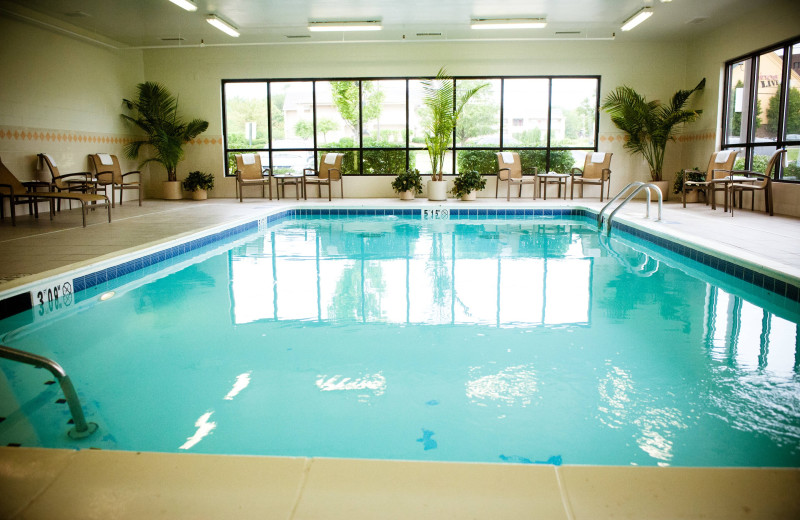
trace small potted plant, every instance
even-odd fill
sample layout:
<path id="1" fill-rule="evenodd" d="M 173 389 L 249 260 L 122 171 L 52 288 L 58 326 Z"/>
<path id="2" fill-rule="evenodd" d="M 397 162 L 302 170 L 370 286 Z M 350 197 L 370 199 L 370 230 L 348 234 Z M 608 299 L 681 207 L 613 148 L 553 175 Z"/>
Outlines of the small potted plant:
<path id="1" fill-rule="evenodd" d="M 455 177 L 453 189 L 450 191 L 454 196 L 459 197 L 464 201 L 475 200 L 476 198 L 477 192 L 485 188 L 486 184 L 486 179 L 481 176 L 477 171 L 462 171 Z"/>
<path id="2" fill-rule="evenodd" d="M 190 172 L 182 184 L 184 190 L 192 192 L 192 198 L 195 200 L 203 200 L 207 199 L 207 191 L 213 189 L 214 185 L 214 178 L 212 174 L 199 171 Z"/>
<path id="3" fill-rule="evenodd" d="M 391 185 L 395 192 L 399 194 L 401 200 L 413 200 L 417 194 L 421 194 L 422 192 L 421 175 L 418 169 L 409 169 L 409 170 L 402 172 L 396 176 Z"/>
<path id="4" fill-rule="evenodd" d="M 684 181 L 701 181 L 705 180 L 705 175 L 696 167 L 690 171 L 689 169 L 676 172 L 673 189 L 673 193 L 677 195 L 681 194 L 683 190 L 683 185 Z M 686 202 L 693 203 L 698 201 L 698 193 L 695 189 L 686 194 Z"/>

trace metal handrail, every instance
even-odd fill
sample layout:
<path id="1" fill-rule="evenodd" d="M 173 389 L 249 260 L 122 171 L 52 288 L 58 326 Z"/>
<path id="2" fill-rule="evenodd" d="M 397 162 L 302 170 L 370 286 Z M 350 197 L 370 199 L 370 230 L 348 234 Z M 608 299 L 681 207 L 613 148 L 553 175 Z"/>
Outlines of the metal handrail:
<path id="1" fill-rule="evenodd" d="M 94 433 L 99 427 L 94 423 L 87 423 L 76 391 L 69 377 L 61 366 L 54 361 L 47 358 L 9 347 L 0 345 L 0 358 L 27 364 L 39 368 L 44 368 L 51 372 L 57 380 L 66 399 L 75 426 L 67 432 L 71 438 L 78 439 L 87 437 Z"/>
<path id="2" fill-rule="evenodd" d="M 636 187 L 609 215 L 606 221 L 608 224 L 608 232 L 610 235 L 611 227 L 611 222 L 614 216 L 623 206 L 644 189 L 647 193 L 646 200 L 646 218 L 650 218 L 650 188 L 654 189 L 658 195 L 658 216 L 657 220 L 660 221 L 662 217 L 663 196 L 659 187 L 652 183 L 647 183 L 640 181 L 636 181 L 629 184 L 610 200 L 601 210 L 598 214 L 597 219 L 598 229 L 602 229 L 603 225 L 603 215 L 607 208 L 618 199 L 627 192 L 631 187 Z"/>

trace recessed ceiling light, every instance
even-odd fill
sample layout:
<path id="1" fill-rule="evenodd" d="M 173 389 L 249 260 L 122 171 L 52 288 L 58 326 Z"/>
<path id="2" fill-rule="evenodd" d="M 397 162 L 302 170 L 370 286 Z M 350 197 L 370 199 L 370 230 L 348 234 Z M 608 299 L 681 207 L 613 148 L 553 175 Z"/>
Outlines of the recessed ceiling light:
<path id="1" fill-rule="evenodd" d="M 375 31 L 382 30 L 381 20 L 367 20 L 365 21 L 309 21 L 308 30 L 315 32 L 321 32 L 358 31 Z"/>
<path id="2" fill-rule="evenodd" d="M 214 14 L 210 14 L 206 17 L 206 21 L 213 26 L 225 33 L 233 37 L 238 37 L 240 34 L 237 28 L 228 22 L 220 18 Z"/>
<path id="3" fill-rule="evenodd" d="M 188 11 L 196 11 L 198 8 L 196 4 L 190 0 L 168 0 L 178 6 Z"/>
<path id="4" fill-rule="evenodd" d="M 621 29 L 623 31 L 628 31 L 634 28 L 654 14 L 653 13 L 650 7 L 644 7 L 632 16 L 623 22 Z"/>
<path id="5" fill-rule="evenodd" d="M 470 28 L 475 29 L 484 29 L 488 30 L 499 29 L 538 29 L 547 27 L 546 18 L 507 18 L 503 19 L 472 19 Z"/>

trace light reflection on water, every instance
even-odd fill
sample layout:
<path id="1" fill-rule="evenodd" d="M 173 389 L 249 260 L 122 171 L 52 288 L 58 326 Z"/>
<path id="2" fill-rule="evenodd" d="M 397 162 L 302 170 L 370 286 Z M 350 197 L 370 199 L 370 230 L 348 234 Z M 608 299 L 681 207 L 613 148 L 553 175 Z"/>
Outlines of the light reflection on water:
<path id="1" fill-rule="evenodd" d="M 59 359 L 91 402 L 89 414 L 108 433 L 96 442 L 98 447 L 138 450 L 499 462 L 561 461 L 576 464 L 800 466 L 800 376 L 796 309 L 771 304 L 765 295 L 749 295 L 735 279 L 711 283 L 697 278 L 704 268 L 614 237 L 600 239 L 592 228 L 573 221 L 540 222 L 523 220 L 430 222 L 380 219 L 290 221 L 219 254 L 147 284 L 117 288 L 115 298 L 57 322 L 55 328 L 28 327 L 11 334 L 16 346 Z M 39 444 L 63 447 L 67 441 L 49 432 L 58 428 L 44 409 L 30 416 Z M 21 368 L 1 364 L 11 383 L 25 388 Z M 0 424 L 0 442 L 18 442 L 7 422 Z M 119 324 L 112 331 L 85 327 L 86 322 Z M 141 385 L 136 377 L 146 372 L 156 383 Z M 145 425 L 159 423 L 158 433 Z M 103 370 L 87 369 L 96 362 Z"/>

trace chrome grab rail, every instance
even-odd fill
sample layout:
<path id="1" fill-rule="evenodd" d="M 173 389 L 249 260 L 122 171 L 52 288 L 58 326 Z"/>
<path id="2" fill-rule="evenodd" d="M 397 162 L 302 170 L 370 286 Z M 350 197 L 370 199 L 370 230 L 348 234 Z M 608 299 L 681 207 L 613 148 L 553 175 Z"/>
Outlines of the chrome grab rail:
<path id="1" fill-rule="evenodd" d="M 66 399 L 75 425 L 68 433 L 71 438 L 78 439 L 87 437 L 94 433 L 99 427 L 94 423 L 87 423 L 77 393 L 74 388 L 69 377 L 61 366 L 54 361 L 47 358 L 9 347 L 0 345 L 0 358 L 27 364 L 39 368 L 44 368 L 51 372 L 57 380 Z"/>
<path id="2" fill-rule="evenodd" d="M 632 188 L 635 188 L 609 215 L 606 221 L 608 225 L 608 232 L 610 235 L 611 227 L 611 222 L 614 216 L 621 208 L 641 191 L 645 189 L 647 193 L 646 200 L 646 213 L 645 218 L 650 218 L 650 188 L 654 189 L 658 196 L 658 216 L 657 220 L 660 221 L 662 217 L 663 196 L 659 187 L 652 183 L 647 183 L 640 181 L 636 181 L 629 184 L 610 200 L 607 203 L 598 214 L 597 219 L 598 230 L 602 230 L 604 222 L 603 216 L 608 207 Z"/>

